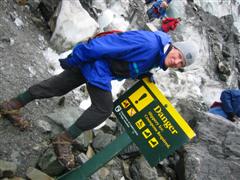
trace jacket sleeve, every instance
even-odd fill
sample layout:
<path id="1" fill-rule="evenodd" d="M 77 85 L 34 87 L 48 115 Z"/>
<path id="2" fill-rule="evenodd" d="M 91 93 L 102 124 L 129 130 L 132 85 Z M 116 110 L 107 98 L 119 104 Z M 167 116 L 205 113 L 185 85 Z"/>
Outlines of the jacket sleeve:
<path id="1" fill-rule="evenodd" d="M 94 61 L 98 59 L 107 59 L 105 60 L 111 59 L 115 59 L 113 60 L 119 59 L 127 53 L 134 49 L 138 44 L 139 46 L 139 42 L 135 42 L 121 36 L 122 35 L 116 34 L 112 34 L 110 35 L 109 35 L 93 39 L 86 43 L 81 43 L 75 46 L 73 50 L 72 55 L 68 60 L 67 62 L 72 66 L 77 66 L 81 64 L 81 63 Z"/>
<path id="2" fill-rule="evenodd" d="M 221 95 L 220 100 L 221 98 L 223 110 L 227 113 L 233 113 L 234 111 L 232 105 L 232 100 L 233 96 L 232 98 L 233 95 L 231 91 L 232 90 L 224 90 Z"/>

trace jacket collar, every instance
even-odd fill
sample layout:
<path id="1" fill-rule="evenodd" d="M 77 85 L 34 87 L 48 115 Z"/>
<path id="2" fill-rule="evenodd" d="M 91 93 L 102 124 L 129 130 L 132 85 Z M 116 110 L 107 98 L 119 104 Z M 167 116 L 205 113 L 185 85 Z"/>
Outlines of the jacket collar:
<path id="1" fill-rule="evenodd" d="M 165 66 L 165 61 L 168 54 L 172 49 L 173 47 L 171 43 L 169 43 L 165 45 L 163 49 L 163 53 L 161 54 L 160 55 L 162 60 L 160 61 L 160 65 L 161 69 L 163 69 L 165 71 L 169 68 Z"/>

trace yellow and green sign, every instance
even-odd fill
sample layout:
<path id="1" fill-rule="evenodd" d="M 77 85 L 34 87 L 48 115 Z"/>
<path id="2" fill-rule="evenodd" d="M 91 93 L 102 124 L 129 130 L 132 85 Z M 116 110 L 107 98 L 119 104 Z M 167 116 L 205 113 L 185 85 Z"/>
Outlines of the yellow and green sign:
<path id="1" fill-rule="evenodd" d="M 161 161 L 195 136 L 194 132 L 187 123 L 160 91 L 154 83 L 150 83 L 147 77 L 137 83 L 114 102 L 114 112 L 118 119 L 125 128 L 128 134 L 143 154 L 146 159 L 152 167 L 157 165 Z"/>

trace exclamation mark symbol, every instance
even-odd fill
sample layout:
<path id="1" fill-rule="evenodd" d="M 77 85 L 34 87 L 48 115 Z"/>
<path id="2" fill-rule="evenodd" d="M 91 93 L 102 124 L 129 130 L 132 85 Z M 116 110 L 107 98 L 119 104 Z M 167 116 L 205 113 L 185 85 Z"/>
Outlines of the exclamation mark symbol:
<path id="1" fill-rule="evenodd" d="M 136 104 L 140 102 L 139 101 L 147 97 L 147 94 L 145 93 L 142 95 L 141 96 L 138 100 L 135 101 Z"/>

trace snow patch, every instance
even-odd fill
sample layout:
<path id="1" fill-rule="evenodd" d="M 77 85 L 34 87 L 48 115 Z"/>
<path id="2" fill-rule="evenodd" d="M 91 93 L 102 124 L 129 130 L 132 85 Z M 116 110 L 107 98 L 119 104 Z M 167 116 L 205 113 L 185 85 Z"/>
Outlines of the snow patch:
<path id="1" fill-rule="evenodd" d="M 98 24 L 96 22 L 87 12 L 81 5 L 79 1 L 80 0 L 63 0 L 62 3 L 61 9 L 57 19 L 56 26 L 53 34 L 51 38 L 51 41 L 61 52 L 64 48 L 65 50 L 73 47 L 76 43 L 87 40 L 95 34 L 98 28 Z"/>
<path id="2" fill-rule="evenodd" d="M 19 18 L 18 17 L 14 20 L 14 24 L 15 23 L 17 27 L 23 27 L 24 25 L 23 21 Z"/>

